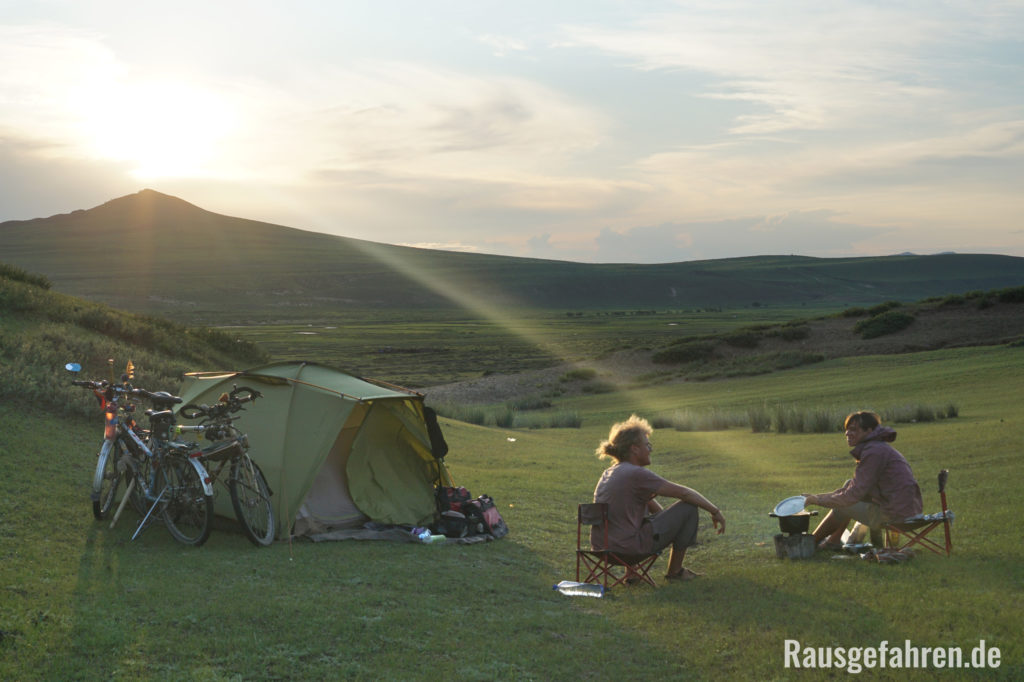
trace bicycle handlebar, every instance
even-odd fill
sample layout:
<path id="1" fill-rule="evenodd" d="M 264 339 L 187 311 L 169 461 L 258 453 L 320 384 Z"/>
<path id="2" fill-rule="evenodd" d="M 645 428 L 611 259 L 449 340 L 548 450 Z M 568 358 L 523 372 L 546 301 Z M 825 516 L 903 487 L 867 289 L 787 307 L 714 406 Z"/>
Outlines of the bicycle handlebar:
<path id="1" fill-rule="evenodd" d="M 106 388 L 109 384 L 106 380 L 93 381 L 81 380 L 73 380 L 71 385 L 87 388 L 94 390 L 101 390 Z"/>
<path id="2" fill-rule="evenodd" d="M 245 386 L 239 387 L 235 386 L 231 392 L 223 394 L 217 403 L 211 405 L 190 403 L 179 409 L 179 414 L 186 419 L 197 419 L 201 417 L 211 421 L 224 420 L 231 421 L 230 415 L 242 410 L 244 403 L 251 402 L 262 396 L 260 392 Z"/>
<path id="3" fill-rule="evenodd" d="M 132 396 L 145 398 L 156 404 L 171 405 L 182 403 L 182 398 L 164 391 L 152 392 L 145 389 L 133 387 L 129 384 L 120 385 L 111 383 L 106 380 L 91 381 L 87 380 L 72 380 L 72 385 L 90 389 L 96 391 L 110 391 L 114 394 L 127 394 Z M 108 399 L 114 396 L 110 395 Z"/>

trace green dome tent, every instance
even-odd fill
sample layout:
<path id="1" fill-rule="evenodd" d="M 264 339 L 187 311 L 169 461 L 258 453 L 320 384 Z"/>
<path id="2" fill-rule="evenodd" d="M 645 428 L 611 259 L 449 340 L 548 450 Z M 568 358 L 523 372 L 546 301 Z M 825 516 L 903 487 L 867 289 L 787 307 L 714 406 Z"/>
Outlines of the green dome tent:
<path id="1" fill-rule="evenodd" d="M 362 527 L 367 521 L 428 527 L 438 520 L 434 486 L 452 484 L 442 459 L 446 449 L 435 420 L 429 418 L 421 394 L 404 388 L 369 381 L 323 365 L 304 362 L 281 362 L 239 372 L 200 372 L 187 374 L 181 394 L 183 404 L 212 404 L 235 386 L 247 386 L 261 392 L 263 397 L 247 405 L 235 425 L 249 436 L 250 457 L 259 465 L 273 493 L 278 538 Z M 217 495 L 217 513 L 234 516 L 227 495 Z"/>

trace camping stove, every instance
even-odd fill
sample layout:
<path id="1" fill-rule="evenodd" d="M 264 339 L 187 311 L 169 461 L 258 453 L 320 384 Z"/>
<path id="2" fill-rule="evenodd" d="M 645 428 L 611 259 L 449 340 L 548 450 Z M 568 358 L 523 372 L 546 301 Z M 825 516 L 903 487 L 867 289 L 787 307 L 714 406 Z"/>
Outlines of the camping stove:
<path id="1" fill-rule="evenodd" d="M 782 500 L 768 516 L 778 519 L 781 532 L 773 537 L 778 558 L 788 558 L 793 559 L 813 557 L 815 549 L 814 536 L 808 533 L 810 517 L 816 516 L 819 512 L 804 510 L 804 499 L 801 495 Z"/>

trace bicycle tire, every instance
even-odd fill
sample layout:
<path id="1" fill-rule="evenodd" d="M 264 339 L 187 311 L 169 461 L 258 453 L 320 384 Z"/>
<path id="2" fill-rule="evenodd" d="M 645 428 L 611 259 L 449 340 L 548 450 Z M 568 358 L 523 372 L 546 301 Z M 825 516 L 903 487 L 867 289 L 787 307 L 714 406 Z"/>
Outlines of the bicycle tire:
<path id="1" fill-rule="evenodd" d="M 233 460 L 229 481 L 230 496 L 236 516 L 249 540 L 256 546 L 268 546 L 273 543 L 276 533 L 276 522 L 271 499 L 271 492 L 261 471 L 246 453 Z"/>
<path id="2" fill-rule="evenodd" d="M 171 456 L 163 459 L 161 468 L 165 485 L 162 504 L 160 511 L 165 524 L 173 537 L 181 543 L 192 546 L 200 546 L 209 538 L 214 510 L 213 496 L 207 494 L 196 470 L 187 458 Z"/>
<path id="3" fill-rule="evenodd" d="M 120 448 L 115 446 L 115 441 L 105 440 L 98 455 L 97 470 L 93 483 L 92 500 L 93 515 L 97 521 L 107 519 L 114 504 L 121 477 L 118 471 L 118 462 L 120 455 Z"/>

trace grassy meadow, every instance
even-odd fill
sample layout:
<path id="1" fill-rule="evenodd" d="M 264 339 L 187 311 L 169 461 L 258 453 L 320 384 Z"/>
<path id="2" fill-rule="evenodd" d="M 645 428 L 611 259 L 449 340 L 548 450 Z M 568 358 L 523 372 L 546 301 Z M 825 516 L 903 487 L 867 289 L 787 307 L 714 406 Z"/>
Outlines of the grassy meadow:
<path id="1" fill-rule="evenodd" d="M 755 308 L 717 309 L 573 311 L 507 310 L 485 315 L 449 310 L 372 311 L 347 311 L 343 314 L 311 314 L 304 322 L 271 322 L 225 326 L 220 330 L 266 350 L 276 358 L 302 360 L 312 359 L 355 373 L 415 387 L 475 378 L 491 373 L 509 374 L 579 359 L 594 358 L 622 348 L 647 348 L 686 335 L 720 334 L 745 326 L 774 322 L 829 309 L 800 306 L 768 306 Z"/>
<path id="2" fill-rule="evenodd" d="M 178 545 L 161 527 L 150 529 L 133 542 L 130 513 L 113 530 L 91 518 L 88 492 L 101 418 L 60 417 L 10 400 L 0 406 L 0 679 L 366 679 L 412 680 L 815 679 L 844 677 L 846 669 L 800 670 L 784 667 L 785 640 L 798 640 L 803 647 L 877 647 L 883 639 L 893 646 L 960 647 L 967 659 L 981 640 L 1001 651 L 1000 668 L 985 670 L 869 670 L 867 679 L 1024 679 L 1024 551 L 1016 528 L 1024 377 L 1024 348 L 1001 346 L 836 360 L 763 376 L 649 386 L 563 399 L 550 409 L 577 411 L 581 428 L 520 430 L 441 421 L 451 450 L 446 460 L 457 484 L 494 497 L 511 530 L 501 541 L 468 546 L 349 542 L 281 542 L 260 551 L 226 526 L 198 550 Z M 841 434 L 760 434 L 741 428 L 710 432 L 655 431 L 652 470 L 700 490 L 724 509 L 727 533 L 714 536 L 703 513 L 699 546 L 689 551 L 687 564 L 706 575 L 692 583 L 616 589 L 604 599 L 563 597 L 550 586 L 574 576 L 575 506 L 588 499 L 604 464 L 592 454 L 610 424 L 634 412 L 652 418 L 682 410 L 744 410 L 764 404 L 877 410 L 915 403 L 957 404 L 958 417 L 930 423 L 898 425 L 897 445 L 920 478 L 927 513 L 939 510 L 934 478 L 941 467 L 950 469 L 949 502 L 956 515 L 953 557 L 920 554 L 903 565 L 880 565 L 854 559 L 778 560 L 771 541 L 779 526 L 767 514 L 784 496 L 835 489 L 850 475 L 853 466 Z"/>

